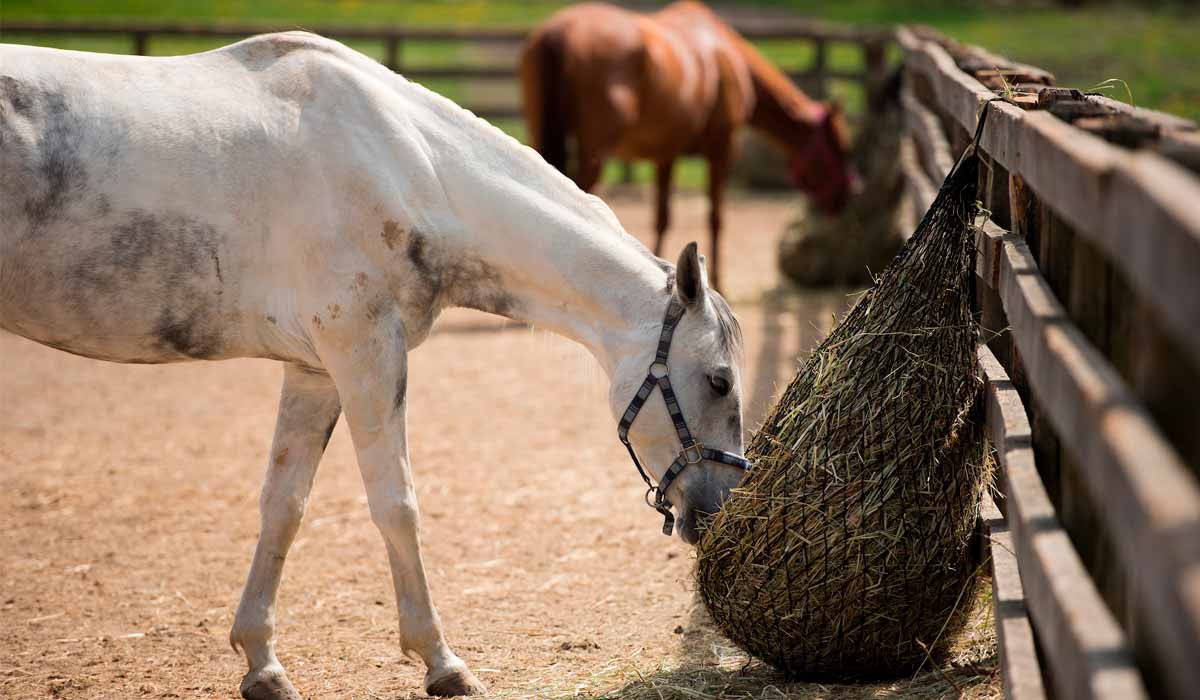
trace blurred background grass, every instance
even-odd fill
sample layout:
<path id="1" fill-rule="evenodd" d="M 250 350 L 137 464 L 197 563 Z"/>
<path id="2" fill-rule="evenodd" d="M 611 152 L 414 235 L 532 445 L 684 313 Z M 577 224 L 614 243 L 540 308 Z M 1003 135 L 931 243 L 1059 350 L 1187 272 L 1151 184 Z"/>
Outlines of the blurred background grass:
<path id="1" fill-rule="evenodd" d="M 1076 9 L 1045 0 L 762 0 L 725 5 L 740 14 L 788 12 L 829 21 L 868 24 L 921 23 L 931 25 L 952 37 L 1055 72 L 1061 84 L 1088 90 L 1113 77 L 1125 81 L 1135 104 L 1200 120 L 1200 2 L 1109 2 L 1093 0 Z M 83 21 L 120 23 L 130 21 L 261 24 L 275 28 L 406 25 L 433 26 L 528 26 L 546 17 L 567 3 L 550 0 L 207 0 L 4 0 L 0 5 L 0 41 L 15 41 L 82 50 L 128 54 L 132 49 L 128 37 L 3 36 L 5 20 Z M 408 42 L 403 45 L 402 63 L 411 67 L 513 60 L 511 54 L 480 55 L 494 48 L 448 42 Z M 771 40 L 758 45 L 777 64 L 801 69 L 812 61 L 811 45 Z M 149 45 L 151 54 L 168 55 L 197 52 L 223 45 L 229 40 L 155 36 Z M 828 59 L 831 69 L 860 69 L 861 55 L 850 46 L 833 44 Z M 854 112 L 861 107 L 862 97 L 854 84 L 833 82 L 829 90 Z M 466 96 L 463 81 L 430 79 L 425 85 L 461 102 Z M 682 164 L 678 179 L 684 188 L 703 185 L 703 169 L 695 161 Z M 382 41 L 346 42 L 379 60 L 384 56 Z M 519 138 L 524 137 L 520 121 L 498 121 L 498 125 Z M 1107 91 L 1115 99 L 1130 100 L 1123 86 Z M 637 168 L 638 180 L 649 179 L 649 165 Z M 611 164 L 606 180 L 617 178 L 616 164 Z"/>

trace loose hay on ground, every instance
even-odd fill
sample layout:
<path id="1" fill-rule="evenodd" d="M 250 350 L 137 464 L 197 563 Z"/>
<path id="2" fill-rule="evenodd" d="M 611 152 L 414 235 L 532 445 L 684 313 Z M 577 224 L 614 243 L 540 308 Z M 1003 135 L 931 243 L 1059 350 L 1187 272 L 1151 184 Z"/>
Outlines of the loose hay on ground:
<path id="1" fill-rule="evenodd" d="M 914 676 L 884 682 L 864 683 L 818 683 L 791 680 L 769 665 L 755 661 L 723 639 L 701 608 L 698 622 L 688 629 L 682 656 L 663 662 L 644 657 L 614 660 L 582 687 L 561 689 L 560 694 L 546 693 L 553 698 L 583 697 L 600 700 L 863 700 L 891 697 L 922 700 L 956 697 L 965 700 L 992 700 L 1003 696 L 996 645 L 990 577 L 981 576 L 961 630 L 940 665 L 928 665 Z"/>

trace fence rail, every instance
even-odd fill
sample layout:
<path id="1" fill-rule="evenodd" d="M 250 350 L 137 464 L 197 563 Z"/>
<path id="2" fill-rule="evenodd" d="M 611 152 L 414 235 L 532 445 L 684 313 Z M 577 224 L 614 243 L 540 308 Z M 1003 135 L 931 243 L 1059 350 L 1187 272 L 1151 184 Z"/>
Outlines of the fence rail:
<path id="1" fill-rule="evenodd" d="M 991 111 L 980 143 L 985 163 L 979 191 L 994 220 L 977 233 L 979 301 L 984 327 L 997 333 L 982 363 L 987 379 L 988 424 L 1005 473 L 1003 504 L 1029 615 L 1044 657 L 1046 683 L 1061 697 L 1188 697 L 1200 683 L 1200 521 L 1200 441 L 1200 210 L 1200 179 L 1187 169 L 1197 132 L 1192 122 L 1057 88 L 1049 74 L 949 40 L 932 32 L 901 28 L 895 35 L 905 54 L 906 86 L 902 101 L 908 135 L 902 163 L 911 197 L 923 212 L 973 129 L 985 102 Z M 1038 695 L 1027 676 L 1032 665 L 1018 635 L 1000 635 L 1001 656 L 1026 661 L 1002 664 L 1009 697 Z M 996 604 L 997 628 L 1013 623 Z"/>
<path id="2" fill-rule="evenodd" d="M 345 26 L 291 27 L 256 24 L 202 24 L 146 23 L 104 24 L 84 22 L 5 22 L 0 29 L 2 37 L 59 36 L 129 36 L 131 54 L 150 55 L 153 37 L 201 37 L 234 39 L 275 31 L 301 29 L 339 40 L 376 41 L 383 44 L 382 64 L 416 80 L 516 81 L 516 64 L 427 66 L 408 64 L 402 58 L 406 43 L 456 43 L 516 47 L 525 40 L 530 27 L 457 28 L 453 27 L 359 27 Z M 829 24 L 808 21 L 760 22 L 739 21 L 732 24 L 745 37 L 753 41 L 801 41 L 813 44 L 813 61 L 807 69 L 787 71 L 789 77 L 820 98 L 828 94 L 828 80 L 839 80 L 865 84 L 882 73 L 885 61 L 884 48 L 890 39 L 890 32 L 883 29 Z M 518 90 L 511 89 L 512 102 L 505 104 L 467 102 L 462 105 L 485 119 L 518 119 L 522 112 L 516 101 Z M 862 53 L 862 70 L 842 70 L 828 67 L 829 46 L 838 43 L 856 45 Z"/>

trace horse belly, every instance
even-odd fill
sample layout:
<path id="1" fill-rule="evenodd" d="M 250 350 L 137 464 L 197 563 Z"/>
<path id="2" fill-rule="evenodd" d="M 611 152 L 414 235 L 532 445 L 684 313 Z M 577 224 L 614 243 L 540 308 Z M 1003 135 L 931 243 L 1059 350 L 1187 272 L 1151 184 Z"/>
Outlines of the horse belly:
<path id="1" fill-rule="evenodd" d="M 86 225 L 47 226 L 34 240 L 6 241 L 0 264 L 0 326 L 25 337 L 79 355 L 120 362 L 160 363 L 192 359 L 216 359 L 243 354 L 234 331 L 238 322 L 223 298 L 228 292 L 221 265 L 221 240 L 215 230 L 202 222 L 138 211 L 105 217 Z"/>
<path id="2" fill-rule="evenodd" d="M 0 76 L 0 218 L 0 327 L 39 342 L 82 355 L 123 362 L 157 362 L 226 356 L 234 349 L 223 297 L 229 288 L 221 266 L 223 239 L 214 226 L 183 213 L 158 213 L 147 208 L 157 197 L 149 179 L 130 186 L 135 168 L 120 155 L 127 143 L 117 131 L 87 112 L 80 112 L 74 95 L 43 80 L 17 78 L 10 75 Z M 131 199 L 129 189 L 140 190 Z"/>

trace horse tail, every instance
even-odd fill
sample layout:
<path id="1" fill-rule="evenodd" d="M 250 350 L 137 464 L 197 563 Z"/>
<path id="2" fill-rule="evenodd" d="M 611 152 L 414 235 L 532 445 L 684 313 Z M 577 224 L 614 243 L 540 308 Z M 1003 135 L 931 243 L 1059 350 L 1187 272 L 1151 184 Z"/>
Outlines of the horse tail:
<path id="1" fill-rule="evenodd" d="M 567 87 L 564 67 L 565 48 L 563 38 L 559 32 L 545 31 L 531 38 L 522 55 L 521 76 L 525 117 L 529 136 L 533 146 L 546 161 L 565 174 L 567 166 L 567 136 L 570 130 Z"/>

